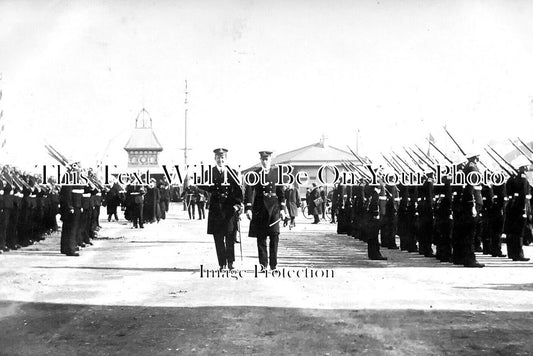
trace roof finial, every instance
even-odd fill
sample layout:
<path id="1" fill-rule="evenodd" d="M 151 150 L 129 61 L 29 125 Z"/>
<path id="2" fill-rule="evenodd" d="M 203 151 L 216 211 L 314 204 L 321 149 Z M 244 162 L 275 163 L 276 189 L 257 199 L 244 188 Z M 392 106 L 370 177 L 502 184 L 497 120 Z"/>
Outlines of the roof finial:
<path id="1" fill-rule="evenodd" d="M 327 146 L 327 139 L 328 137 L 324 134 L 322 134 L 322 136 L 320 140 L 320 144 L 322 148 L 326 148 Z"/>

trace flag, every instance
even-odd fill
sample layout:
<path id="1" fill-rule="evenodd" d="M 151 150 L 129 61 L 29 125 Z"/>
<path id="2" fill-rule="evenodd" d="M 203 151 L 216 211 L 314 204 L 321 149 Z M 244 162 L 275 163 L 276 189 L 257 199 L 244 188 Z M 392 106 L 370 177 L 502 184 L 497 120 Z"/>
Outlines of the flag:
<path id="1" fill-rule="evenodd" d="M 427 155 L 430 156 L 431 156 L 431 151 L 430 153 L 431 147 L 431 143 L 435 143 L 435 140 L 431 133 L 431 132 L 429 133 L 428 142 L 429 140 L 428 144 Z"/>

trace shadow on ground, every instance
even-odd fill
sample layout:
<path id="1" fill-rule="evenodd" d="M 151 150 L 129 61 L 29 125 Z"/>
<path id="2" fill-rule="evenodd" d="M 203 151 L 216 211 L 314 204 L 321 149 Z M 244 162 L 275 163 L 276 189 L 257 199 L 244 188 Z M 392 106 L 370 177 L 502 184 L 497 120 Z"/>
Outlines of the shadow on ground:
<path id="1" fill-rule="evenodd" d="M 118 355 L 254 354 L 327 355 L 352 354 L 387 355 L 437 355 L 502 354 L 524 355 L 533 350 L 532 313 L 387 310 L 331 310 L 249 307 L 208 307 L 190 308 L 63 305 L 59 304 L 0 302 L 0 342 L 2 355 Z"/>

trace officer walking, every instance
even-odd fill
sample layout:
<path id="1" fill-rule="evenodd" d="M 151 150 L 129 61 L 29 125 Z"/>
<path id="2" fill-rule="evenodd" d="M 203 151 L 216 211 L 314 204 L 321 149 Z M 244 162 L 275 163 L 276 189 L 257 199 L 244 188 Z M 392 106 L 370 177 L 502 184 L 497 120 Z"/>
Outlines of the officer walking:
<path id="1" fill-rule="evenodd" d="M 251 220 L 249 231 L 249 237 L 257 237 L 257 242 L 259 261 L 264 271 L 270 262 L 270 269 L 275 271 L 277 264 L 277 253 L 279 240 L 280 222 L 284 220 L 287 213 L 285 203 L 285 198 L 282 183 L 277 184 L 278 172 L 277 167 L 272 167 L 272 151 L 259 151 L 260 157 L 261 167 L 255 171 L 261 178 L 257 183 L 246 187 L 245 202 L 246 206 L 245 209 L 247 218 Z M 269 248 L 269 254 L 267 251 L 267 237 L 270 237 Z"/>
<path id="2" fill-rule="evenodd" d="M 215 244 L 219 266 L 222 271 L 226 267 L 231 270 L 233 269 L 233 262 L 235 261 L 234 246 L 239 215 L 241 211 L 241 207 L 243 196 L 242 190 L 237 180 L 237 172 L 226 165 L 227 154 L 228 150 L 224 148 L 218 148 L 214 150 L 216 166 L 211 169 L 212 185 L 206 187 L 206 190 L 210 192 L 210 198 L 208 218 L 207 233 L 214 236 Z"/>

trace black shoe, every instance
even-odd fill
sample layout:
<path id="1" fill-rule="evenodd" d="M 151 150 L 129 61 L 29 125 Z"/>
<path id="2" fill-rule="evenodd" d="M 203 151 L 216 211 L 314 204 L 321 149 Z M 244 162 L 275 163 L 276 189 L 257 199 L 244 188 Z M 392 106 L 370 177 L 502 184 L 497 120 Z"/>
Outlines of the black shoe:
<path id="1" fill-rule="evenodd" d="M 10 250 L 10 248 L 6 247 L 2 248 L 2 251 L 5 252 L 9 252 Z"/>
<path id="2" fill-rule="evenodd" d="M 387 247 L 388 249 L 397 250 L 400 248 L 396 245 L 391 245 Z"/>
<path id="3" fill-rule="evenodd" d="M 387 260 L 388 258 L 384 256 L 380 255 L 376 256 L 369 257 L 370 260 Z"/>
<path id="4" fill-rule="evenodd" d="M 492 254 L 492 257 L 507 257 L 507 255 L 500 252 L 499 254 Z"/>
<path id="5" fill-rule="evenodd" d="M 516 257 L 518 258 L 513 258 L 513 261 L 519 261 L 526 262 L 530 260 L 530 258 L 520 257 Z"/>
<path id="6" fill-rule="evenodd" d="M 476 248 L 475 246 L 474 252 L 483 252 L 483 251 L 482 247 L 478 246 Z"/>
<path id="7" fill-rule="evenodd" d="M 89 245 L 91 245 L 92 247 L 93 243 L 91 242 L 87 242 L 84 244 Z"/>
<path id="8" fill-rule="evenodd" d="M 432 253 L 428 253 L 424 254 L 424 257 L 427 257 L 432 258 L 436 256 L 431 252 Z"/>
<path id="9" fill-rule="evenodd" d="M 234 269 L 233 264 L 232 262 L 228 262 L 228 268 L 229 270 L 233 270 Z"/>
<path id="10" fill-rule="evenodd" d="M 273 266 L 271 266 L 270 270 L 271 268 L 271 271 L 275 271 L 276 270 L 276 266 L 271 267 Z"/>
<path id="11" fill-rule="evenodd" d="M 79 246 L 82 248 L 86 247 L 86 244 L 85 243 L 81 243 Z"/>
<path id="12" fill-rule="evenodd" d="M 75 252 L 71 253 L 66 253 L 66 257 L 67 256 L 79 257 L 79 253 Z"/>
<path id="13" fill-rule="evenodd" d="M 221 265 L 220 267 L 219 265 L 219 271 L 221 272 L 226 269 L 226 266 L 225 265 Z"/>
<path id="14" fill-rule="evenodd" d="M 476 261 L 470 263 L 464 264 L 464 267 L 475 268 L 480 268 L 485 267 L 485 265 L 480 263 Z"/>

